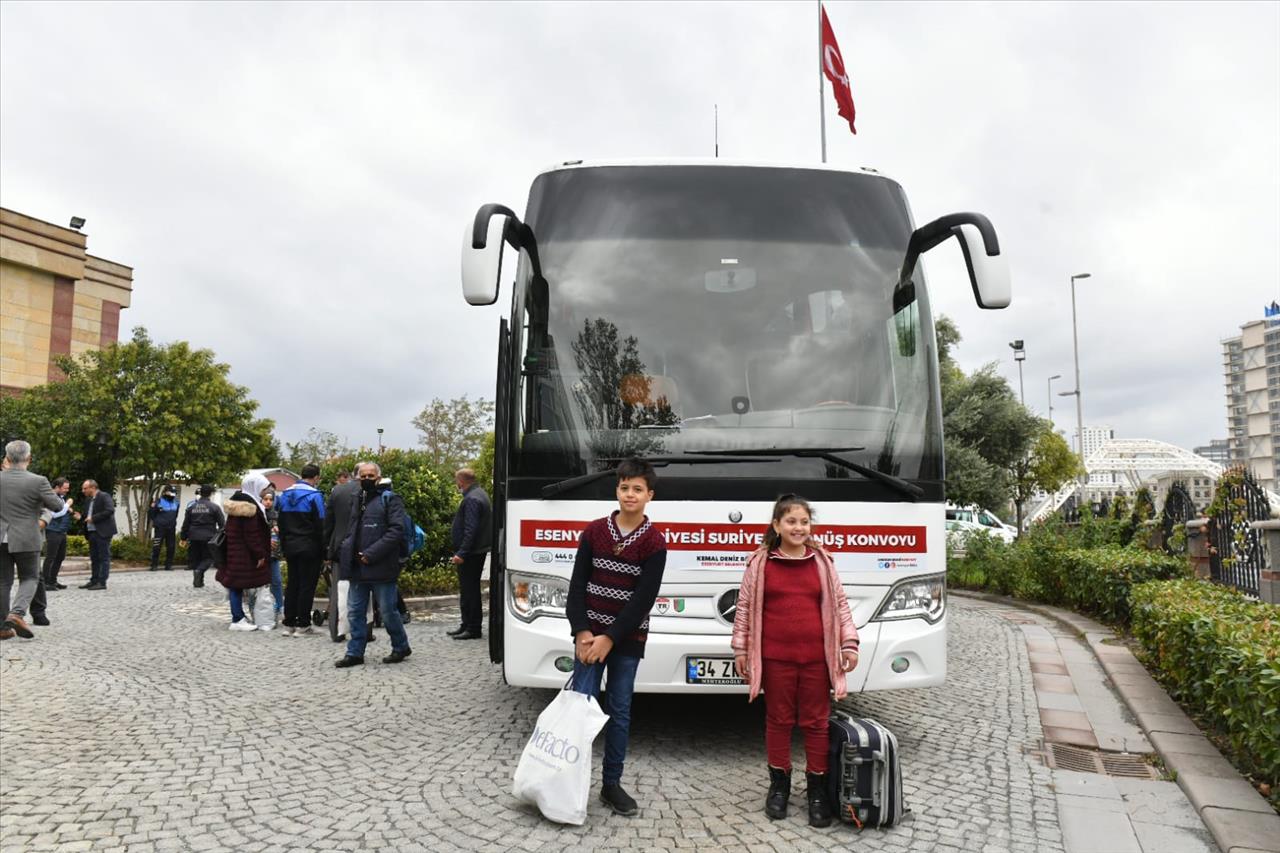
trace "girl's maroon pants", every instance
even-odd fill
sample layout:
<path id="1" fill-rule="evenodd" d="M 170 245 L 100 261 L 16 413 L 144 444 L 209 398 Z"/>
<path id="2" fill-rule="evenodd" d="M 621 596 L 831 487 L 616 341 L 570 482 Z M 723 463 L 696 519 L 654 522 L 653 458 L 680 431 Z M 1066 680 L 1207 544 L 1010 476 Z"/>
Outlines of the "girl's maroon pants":
<path id="1" fill-rule="evenodd" d="M 799 726 L 803 732 L 808 773 L 826 774 L 828 768 L 829 744 L 828 718 L 830 711 L 830 679 L 824 662 L 801 663 L 767 659 L 762 661 L 762 683 L 766 704 L 766 749 L 768 765 L 791 771 L 791 737 L 793 728 Z"/>

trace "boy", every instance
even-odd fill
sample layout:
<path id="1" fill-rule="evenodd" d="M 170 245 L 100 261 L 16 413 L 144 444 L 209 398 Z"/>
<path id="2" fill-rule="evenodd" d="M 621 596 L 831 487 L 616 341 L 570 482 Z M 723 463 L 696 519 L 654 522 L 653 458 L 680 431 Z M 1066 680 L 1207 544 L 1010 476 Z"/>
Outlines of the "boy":
<path id="1" fill-rule="evenodd" d="M 632 458 L 618 466 L 616 493 L 620 508 L 609 516 L 591 522 L 582 534 L 568 594 L 566 611 L 575 640 L 573 690 L 599 698 L 601 681 L 607 669 L 608 679 L 603 780 L 600 798 L 616 814 L 630 816 L 638 813 L 637 803 L 620 785 L 628 739 L 634 681 L 647 639 L 649 614 L 660 588 L 666 560 L 665 539 L 643 512 L 653 496 L 657 476 L 650 463 Z"/>

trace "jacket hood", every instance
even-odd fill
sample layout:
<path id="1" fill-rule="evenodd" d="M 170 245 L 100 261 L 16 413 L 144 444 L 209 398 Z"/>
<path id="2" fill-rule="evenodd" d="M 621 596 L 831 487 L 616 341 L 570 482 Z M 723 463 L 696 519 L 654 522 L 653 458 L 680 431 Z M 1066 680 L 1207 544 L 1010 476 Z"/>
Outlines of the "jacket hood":
<path id="1" fill-rule="evenodd" d="M 228 516 L 243 517 L 251 517 L 260 511 L 259 505 L 249 496 L 242 492 L 237 492 L 223 503 L 223 508 Z"/>

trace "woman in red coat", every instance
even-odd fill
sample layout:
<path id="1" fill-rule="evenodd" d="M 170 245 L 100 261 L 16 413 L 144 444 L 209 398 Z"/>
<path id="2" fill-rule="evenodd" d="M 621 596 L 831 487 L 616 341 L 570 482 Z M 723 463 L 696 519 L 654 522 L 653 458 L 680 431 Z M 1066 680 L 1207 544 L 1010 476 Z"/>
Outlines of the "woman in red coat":
<path id="1" fill-rule="evenodd" d="M 256 626 L 246 618 L 243 608 L 242 591 L 268 585 L 271 578 L 270 568 L 271 534 L 261 499 L 263 494 L 273 488 L 264 476 L 255 473 L 245 477 L 240 490 L 224 503 L 226 518 L 225 560 L 217 571 L 216 578 L 229 592 L 231 615 L 230 630 L 249 631 L 261 627 L 266 631 L 275 626 Z"/>

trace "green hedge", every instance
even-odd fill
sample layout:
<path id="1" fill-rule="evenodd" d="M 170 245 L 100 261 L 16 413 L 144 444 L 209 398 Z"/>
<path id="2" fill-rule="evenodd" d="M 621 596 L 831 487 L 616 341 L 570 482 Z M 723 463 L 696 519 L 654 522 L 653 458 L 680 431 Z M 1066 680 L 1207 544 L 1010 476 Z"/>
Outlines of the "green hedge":
<path id="1" fill-rule="evenodd" d="M 1132 589 L 1132 631 L 1145 650 L 1148 665 L 1170 692 L 1226 735 L 1237 766 L 1280 790 L 1280 606 L 1254 601 L 1229 588 L 1194 579 L 1144 583 Z"/>
<path id="2" fill-rule="evenodd" d="M 1129 589 L 1145 581 L 1188 577 L 1190 570 L 1187 560 L 1131 546 L 1120 547 L 1108 536 L 1098 536 L 1098 528 L 1065 536 L 1057 528 L 1048 525 L 1034 528 L 1012 545 L 987 535 L 972 535 L 965 541 L 965 556 L 948 559 L 948 583 L 954 587 L 986 590 L 1023 599 L 1041 601 L 1090 613 L 1110 622 L 1124 624 L 1129 619 Z M 1096 547 L 1078 547 L 1081 542 L 1099 542 Z"/>
<path id="3" fill-rule="evenodd" d="M 111 543 L 112 560 L 149 563 L 151 554 L 151 542 L 143 542 L 132 536 L 116 536 Z M 85 557 L 89 554 L 87 540 L 84 535 L 68 534 L 67 539 L 67 555 Z M 185 566 L 187 562 L 187 549 L 179 544 L 175 549 L 174 564 Z"/>
<path id="4" fill-rule="evenodd" d="M 451 564 L 445 563 L 424 568 L 411 568 L 402 572 L 398 581 L 401 594 L 406 597 L 451 594 L 459 592 L 458 574 L 456 570 Z M 317 596 L 328 596 L 328 585 L 322 576 L 317 589 Z M 282 576 L 287 582 L 287 564 L 282 561 Z"/>

